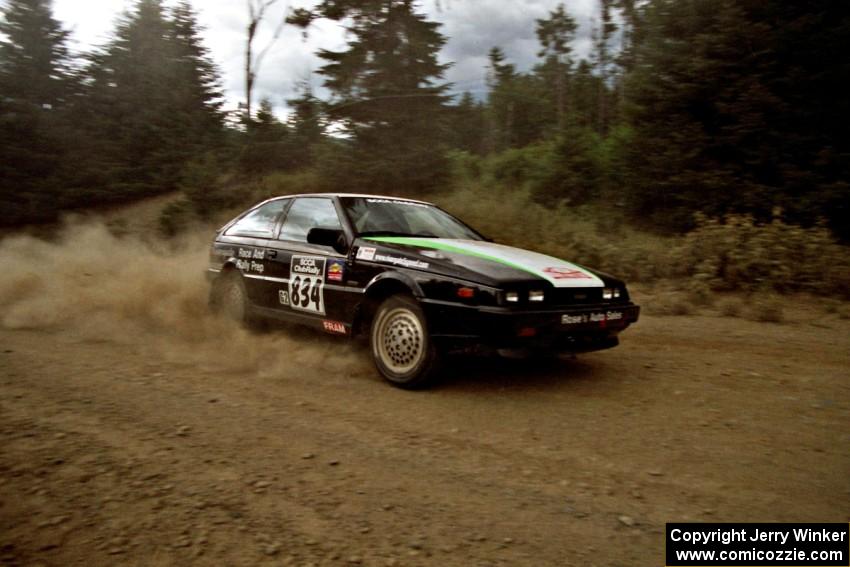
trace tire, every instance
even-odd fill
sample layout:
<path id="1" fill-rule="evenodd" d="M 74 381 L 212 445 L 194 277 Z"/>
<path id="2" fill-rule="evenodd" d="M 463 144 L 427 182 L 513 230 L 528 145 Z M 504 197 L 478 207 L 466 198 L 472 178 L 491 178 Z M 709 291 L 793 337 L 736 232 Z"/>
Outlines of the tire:
<path id="1" fill-rule="evenodd" d="M 388 298 L 380 304 L 371 323 L 370 336 L 370 346 L 374 362 L 378 370 L 387 381 L 398 387 L 406 389 L 422 389 L 432 384 L 438 369 L 440 358 L 437 350 L 429 334 L 426 320 L 423 311 L 413 298 L 403 295 L 395 295 Z"/>
<path id="2" fill-rule="evenodd" d="M 236 273 L 229 273 L 221 277 L 214 285 L 211 294 L 211 305 L 214 311 L 233 321 L 242 325 L 247 324 L 249 320 L 249 305 L 247 295 L 242 277 Z"/>

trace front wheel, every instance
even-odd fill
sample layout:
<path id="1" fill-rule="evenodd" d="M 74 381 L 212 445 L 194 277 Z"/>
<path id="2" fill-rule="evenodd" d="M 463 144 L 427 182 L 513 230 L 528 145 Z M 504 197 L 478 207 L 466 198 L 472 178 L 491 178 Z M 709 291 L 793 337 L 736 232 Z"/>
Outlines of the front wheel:
<path id="1" fill-rule="evenodd" d="M 438 352 L 429 335 L 423 311 L 413 298 L 401 295 L 395 295 L 390 297 L 380 304 L 371 325 L 370 342 L 373 359 L 378 370 L 392 385 L 407 389 L 415 389 L 424 388 L 432 382 L 437 370 L 439 359 Z"/>

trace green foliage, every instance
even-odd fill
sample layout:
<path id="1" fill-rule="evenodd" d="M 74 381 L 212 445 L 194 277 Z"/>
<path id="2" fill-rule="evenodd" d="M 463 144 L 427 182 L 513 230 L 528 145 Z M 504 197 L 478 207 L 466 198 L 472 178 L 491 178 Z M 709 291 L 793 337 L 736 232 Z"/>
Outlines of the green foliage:
<path id="1" fill-rule="evenodd" d="M 270 100 L 264 98 L 256 115 L 247 128 L 247 134 L 243 139 L 236 164 L 240 174 L 258 177 L 277 171 L 288 171 L 305 166 L 304 159 L 305 152 L 312 151 L 311 147 L 303 145 L 304 140 L 295 137 L 288 126 L 280 122 L 273 113 L 273 108 Z"/>
<path id="2" fill-rule="evenodd" d="M 294 167 L 302 169 L 311 167 L 315 163 L 318 147 L 324 143 L 326 123 L 322 111 L 322 103 L 314 95 L 308 83 L 303 85 L 299 96 L 288 101 L 293 110 L 288 126 L 291 132 L 289 148 L 290 160 Z"/>
<path id="3" fill-rule="evenodd" d="M 0 91 L 4 100 L 21 106 L 28 105 L 36 107 L 60 105 L 68 95 L 68 76 L 70 60 L 67 47 L 68 33 L 52 15 L 51 2 L 47 0 L 8 0 L 2 10 L 0 24 Z"/>
<path id="4" fill-rule="evenodd" d="M 694 210 L 716 217 L 732 212 L 749 213 L 762 220 L 769 220 L 773 206 L 783 206 L 787 220 L 811 225 L 820 217 L 829 219 L 831 227 L 846 238 L 850 234 L 848 186 L 850 139 L 835 117 L 848 115 L 848 97 L 836 96 L 838 86 L 850 80 L 850 68 L 834 59 L 848 47 L 850 15 L 831 2 L 790 3 L 777 1 L 741 3 L 730 0 L 653 0 L 646 8 L 644 38 L 636 53 L 640 63 L 629 79 L 626 92 L 628 119 L 635 133 L 630 152 L 629 204 L 636 217 L 676 230 L 691 229 Z"/>
<path id="5" fill-rule="evenodd" d="M 457 105 L 447 107 L 449 144 L 454 148 L 473 154 L 482 155 L 486 153 L 488 148 L 487 129 L 487 115 L 484 103 L 474 101 L 473 95 L 466 91 Z"/>
<path id="6" fill-rule="evenodd" d="M 683 237 L 673 251 L 675 271 L 670 275 L 700 279 L 718 291 L 753 291 L 765 289 L 783 293 L 805 291 L 836 297 L 850 298 L 850 257 L 845 246 L 836 243 L 826 227 L 805 228 L 776 220 L 766 224 L 759 224 L 751 216 L 731 215 L 721 220 L 697 215 L 697 228 Z"/>
<path id="7" fill-rule="evenodd" d="M 784 293 L 798 290 L 847 296 L 848 264 L 827 230 L 850 242 L 850 136 L 845 132 L 850 98 L 840 95 L 850 79 L 850 67 L 841 58 L 850 48 L 850 13 L 838 2 L 735 2 L 734 0 L 598 0 L 596 25 L 587 59 L 575 61 L 576 21 L 563 4 L 535 23 L 540 58 L 531 70 L 519 70 L 497 45 L 488 52 L 488 88 L 485 101 L 466 93 L 451 105 L 443 77 L 447 65 L 437 57 L 445 41 L 437 25 L 418 13 L 415 0 L 321 0 L 311 9 L 294 10 L 289 22 L 305 27 L 320 17 L 338 22 L 348 30 L 348 44 L 341 51 L 321 50 L 321 72 L 332 99 L 319 101 L 308 86 L 290 101 L 291 119 L 280 124 L 266 100 L 253 121 L 225 129 L 221 112 L 221 85 L 189 1 L 133 0 L 106 45 L 85 57 L 86 65 L 68 54 L 67 33 L 53 17 L 49 0 L 8 0 L 0 8 L 0 223 L 50 220 L 57 210 L 139 197 L 180 188 L 188 200 L 168 213 L 174 220 L 188 211 L 202 219 L 243 201 L 244 196 L 273 191 L 268 181 L 279 177 L 285 193 L 295 183 L 324 189 L 417 195 L 449 186 L 452 176 L 462 180 L 458 200 L 476 196 L 486 207 L 459 201 L 495 233 L 505 232 L 521 240 L 518 228 L 534 217 L 537 227 L 522 228 L 553 251 L 609 267 L 631 279 L 688 278 L 682 291 L 694 302 L 710 302 L 711 291 L 764 288 Z M 687 237 L 656 237 L 624 227 L 625 219 L 650 230 Z M 325 135 L 331 122 L 342 136 Z M 301 179 L 283 173 L 308 172 Z"/>
<path id="8" fill-rule="evenodd" d="M 104 47 L 88 57 L 86 68 L 67 54 L 66 33 L 53 18 L 47 0 L 14 0 L 4 9 L 0 29 L 0 190 L 0 216 L 3 223 L 49 220 L 60 210 L 137 198 L 176 188 L 184 165 L 222 142 L 221 98 L 216 70 L 202 45 L 199 28 L 190 5 L 184 0 L 167 14 L 158 0 L 139 0 L 120 18 L 113 37 Z"/>
<path id="9" fill-rule="evenodd" d="M 187 205 L 197 217 L 203 220 L 208 220 L 220 211 L 238 205 L 240 201 L 239 196 L 229 187 L 232 181 L 222 168 L 222 162 L 221 157 L 211 152 L 193 161 L 183 169 L 178 185 L 185 197 Z"/>
<path id="10" fill-rule="evenodd" d="M 82 108 L 85 122 L 81 125 L 94 141 L 89 151 L 98 157 L 101 166 L 108 171 L 107 182 L 121 199 L 139 192 L 147 194 L 171 190 L 176 187 L 184 163 L 198 156 L 215 144 L 221 132 L 220 101 L 215 70 L 202 47 L 195 18 L 188 4 L 181 2 L 169 19 L 159 0 L 137 0 L 132 10 L 124 14 L 111 41 L 92 58 L 89 96 Z"/>
<path id="11" fill-rule="evenodd" d="M 490 90 L 486 111 L 487 127 L 487 148 L 491 153 L 513 148 L 520 148 L 541 140 L 557 121 L 555 112 L 549 96 L 550 89 L 546 83 L 547 77 L 517 73 L 513 64 L 507 63 L 504 52 L 498 46 L 490 49 L 487 79 Z"/>
<path id="12" fill-rule="evenodd" d="M 409 194 L 417 194 L 440 186 L 446 179 L 448 162 L 445 157 L 445 85 L 439 83 L 447 66 L 438 62 L 437 55 L 445 40 L 438 30 L 439 24 L 428 21 L 416 11 L 411 0 L 393 0 L 357 2 L 324 0 L 317 8 L 317 15 L 336 20 L 346 19 L 350 40 L 343 51 L 319 50 L 319 56 L 326 62 L 319 72 L 326 78 L 325 85 L 334 95 L 326 110 L 330 119 L 339 121 L 349 138 L 348 142 L 329 147 L 321 156 L 320 171 L 327 172 L 329 182 L 336 187 L 369 192 L 403 191 Z"/>
<path id="13" fill-rule="evenodd" d="M 480 179 L 483 169 L 483 158 L 465 151 L 452 150 L 448 152 L 447 156 L 451 165 L 452 179 L 458 182 L 474 181 Z"/>
<path id="14" fill-rule="evenodd" d="M 552 145 L 543 167 L 536 172 L 532 190 L 536 199 L 545 204 L 560 202 L 576 205 L 584 204 L 599 198 L 603 172 L 599 151 L 601 144 L 594 132 L 586 128 L 572 127 L 559 136 Z"/>
<path id="15" fill-rule="evenodd" d="M 48 0 L 9 0 L 0 11 L 0 225 L 37 220 L 50 220 L 55 213 L 56 203 L 66 199 L 63 183 L 63 165 L 68 141 L 65 137 L 68 99 L 72 96 L 76 85 L 71 76 L 67 42 L 68 34 L 54 18 Z"/>
<path id="16" fill-rule="evenodd" d="M 525 147 L 520 149 L 511 149 L 485 158 L 484 165 L 486 173 L 488 179 L 497 184 L 517 188 L 523 188 L 540 176 L 544 176 L 551 163 L 553 151 L 551 144 L 542 143 Z"/>

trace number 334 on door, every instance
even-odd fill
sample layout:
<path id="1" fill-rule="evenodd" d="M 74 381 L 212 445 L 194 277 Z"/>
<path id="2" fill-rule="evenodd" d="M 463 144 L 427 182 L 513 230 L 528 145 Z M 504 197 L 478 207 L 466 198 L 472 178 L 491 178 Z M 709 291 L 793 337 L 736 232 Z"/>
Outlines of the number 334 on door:
<path id="1" fill-rule="evenodd" d="M 323 295 L 325 264 L 326 258 L 305 256 L 293 256 L 290 269 L 289 286 L 290 304 L 293 309 L 321 314 L 325 314 Z"/>

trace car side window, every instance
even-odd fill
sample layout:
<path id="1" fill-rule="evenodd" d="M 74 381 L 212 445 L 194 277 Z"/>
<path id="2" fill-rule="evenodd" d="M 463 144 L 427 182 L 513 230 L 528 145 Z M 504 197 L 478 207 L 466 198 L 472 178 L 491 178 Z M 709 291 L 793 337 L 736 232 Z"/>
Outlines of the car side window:
<path id="1" fill-rule="evenodd" d="M 241 219 L 228 229 L 226 235 L 232 235 L 251 236 L 265 238 L 272 238 L 278 217 L 289 203 L 290 199 L 282 199 L 273 201 L 265 204 L 256 209 Z"/>
<path id="2" fill-rule="evenodd" d="M 309 230 L 313 228 L 342 229 L 338 215 L 332 200 L 325 198 L 298 198 L 294 202 L 287 215 L 279 237 L 282 240 L 286 240 L 306 243 Z"/>

